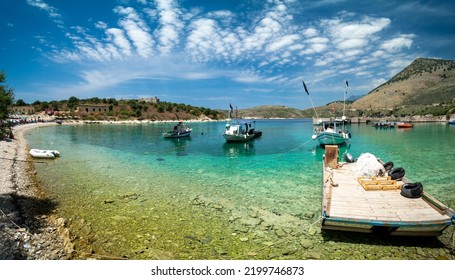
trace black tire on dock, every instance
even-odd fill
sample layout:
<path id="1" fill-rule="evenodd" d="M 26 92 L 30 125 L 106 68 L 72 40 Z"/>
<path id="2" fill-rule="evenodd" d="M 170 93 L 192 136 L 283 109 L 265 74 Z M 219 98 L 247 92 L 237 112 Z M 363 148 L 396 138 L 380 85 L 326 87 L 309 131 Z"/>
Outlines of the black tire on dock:
<path id="1" fill-rule="evenodd" d="M 400 194 L 405 197 L 410 198 L 418 198 L 422 196 L 423 191 L 423 187 L 421 183 L 419 182 L 415 182 L 417 183 L 407 183 L 402 186 Z"/>
<path id="2" fill-rule="evenodd" d="M 393 168 L 394 164 L 394 163 L 390 161 L 391 162 L 388 162 L 383 165 L 386 171 L 388 172 Z"/>
<path id="3" fill-rule="evenodd" d="M 405 170 L 402 168 L 400 167 L 392 169 L 389 173 L 389 176 L 391 176 L 391 179 L 396 180 L 401 180 L 404 176 L 405 174 Z"/>

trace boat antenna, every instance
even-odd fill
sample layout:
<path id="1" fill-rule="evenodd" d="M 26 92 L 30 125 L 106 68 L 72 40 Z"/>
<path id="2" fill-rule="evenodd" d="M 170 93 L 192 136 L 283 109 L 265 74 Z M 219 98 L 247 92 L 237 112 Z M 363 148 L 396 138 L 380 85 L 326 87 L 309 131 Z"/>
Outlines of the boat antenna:
<path id="1" fill-rule="evenodd" d="M 346 103 L 346 98 L 348 91 L 348 82 L 349 81 L 345 80 L 345 90 L 344 99 L 343 114 L 342 118 L 343 122 L 345 121 L 346 117 L 345 112 L 346 108 L 345 101 Z"/>
<path id="2" fill-rule="evenodd" d="M 304 89 L 307 94 L 309 98 L 314 111 L 316 115 L 316 118 L 319 119 L 318 115 L 316 111 L 313 103 L 308 90 L 306 86 L 306 85 L 302 79 L 302 81 Z"/>

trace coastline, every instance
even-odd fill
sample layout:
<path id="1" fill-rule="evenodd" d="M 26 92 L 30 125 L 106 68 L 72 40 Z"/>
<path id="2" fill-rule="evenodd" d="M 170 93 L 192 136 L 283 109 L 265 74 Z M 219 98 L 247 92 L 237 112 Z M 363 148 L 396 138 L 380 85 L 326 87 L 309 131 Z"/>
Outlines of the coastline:
<path id="1" fill-rule="evenodd" d="M 38 185 L 34 178 L 35 174 L 33 166 L 27 153 L 27 145 L 23 134 L 28 130 L 51 125 L 57 125 L 53 123 L 33 123 L 13 127 L 14 140 L 0 141 L 0 238 L 0 260 L 59 260 L 70 259 L 74 251 L 68 231 L 65 227 L 65 221 L 57 216 L 55 212 L 55 204 Z"/>

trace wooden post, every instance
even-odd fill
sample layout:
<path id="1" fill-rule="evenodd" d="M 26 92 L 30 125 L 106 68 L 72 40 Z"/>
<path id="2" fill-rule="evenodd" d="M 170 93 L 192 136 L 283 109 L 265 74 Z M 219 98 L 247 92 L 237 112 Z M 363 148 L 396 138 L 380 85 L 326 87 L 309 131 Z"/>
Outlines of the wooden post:
<path id="1" fill-rule="evenodd" d="M 338 164 L 338 146 L 336 145 L 325 145 L 325 166 L 327 166 L 334 169 L 337 168 Z"/>

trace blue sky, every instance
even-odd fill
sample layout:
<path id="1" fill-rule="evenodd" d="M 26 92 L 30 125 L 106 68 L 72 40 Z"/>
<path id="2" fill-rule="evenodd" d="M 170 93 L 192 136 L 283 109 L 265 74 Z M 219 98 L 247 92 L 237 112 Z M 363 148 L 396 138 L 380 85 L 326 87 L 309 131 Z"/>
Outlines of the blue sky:
<path id="1" fill-rule="evenodd" d="M 455 1 L 370 1 L 330 0 L 314 1 L 292 0 L 221 0 L 213 1 L 191 0 L 84 0 L 72 1 L 50 0 L 0 0 L 0 69 L 7 73 L 7 82 L 14 90 L 16 99 L 22 99 L 27 102 L 61 100 L 74 96 L 81 98 L 99 97 L 134 98 L 157 96 L 160 100 L 226 110 L 231 103 L 241 109 L 264 105 L 282 105 L 302 109 L 311 107 L 310 100 L 303 90 L 301 80 L 306 82 L 312 101 L 316 106 L 343 99 L 345 80 L 349 81 L 348 95 L 363 95 L 389 79 L 418 57 L 455 59 Z"/>

